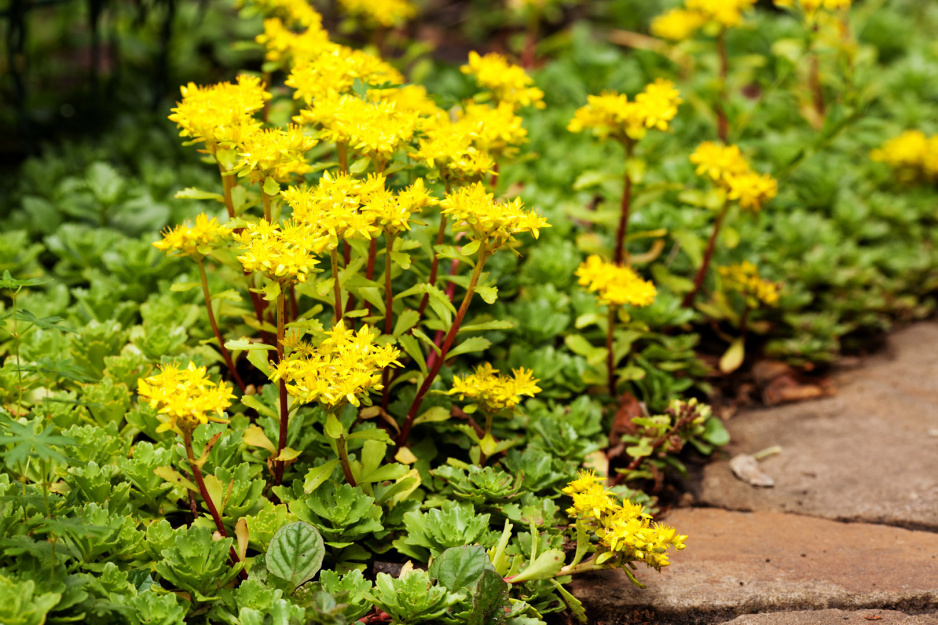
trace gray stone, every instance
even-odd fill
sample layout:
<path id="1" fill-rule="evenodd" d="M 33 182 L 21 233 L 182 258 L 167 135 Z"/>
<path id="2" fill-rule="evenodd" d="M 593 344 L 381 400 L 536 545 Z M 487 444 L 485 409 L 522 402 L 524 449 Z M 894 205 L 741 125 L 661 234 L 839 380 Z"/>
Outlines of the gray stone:
<path id="1" fill-rule="evenodd" d="M 817 610 L 814 611 L 784 612 L 742 616 L 726 623 L 726 625 L 905 625 L 938 625 L 938 617 L 931 615 L 908 615 L 901 612 L 886 610 L 866 610 L 850 612 L 839 610 Z"/>
<path id="2" fill-rule="evenodd" d="M 635 573 L 648 589 L 635 589 L 621 571 L 606 571 L 574 577 L 573 592 L 583 600 L 591 623 L 635 623 L 652 622 L 661 625 L 707 624 L 725 621 L 740 615 L 768 612 L 817 609 L 891 609 L 914 613 L 938 609 L 938 534 L 879 525 L 851 524 L 799 515 L 770 512 L 749 513 L 700 508 L 675 510 L 665 521 L 689 536 L 686 549 L 672 556 L 672 564 L 660 573 L 643 568 Z M 654 619 L 646 622 L 640 615 L 654 613 Z"/>
<path id="3" fill-rule="evenodd" d="M 726 422 L 733 439 L 727 450 L 729 458 L 738 454 L 752 454 L 770 446 L 780 445 L 783 451 L 760 462 L 760 468 L 776 483 L 772 489 L 755 488 L 734 477 L 727 461 L 712 462 L 706 468 L 696 496 L 701 504 L 735 510 L 782 511 L 842 520 L 889 524 L 910 528 L 938 530 L 938 438 L 929 434 L 938 427 L 938 323 L 921 323 L 891 335 L 887 352 L 865 359 L 862 366 L 834 375 L 835 397 L 742 413 Z"/>

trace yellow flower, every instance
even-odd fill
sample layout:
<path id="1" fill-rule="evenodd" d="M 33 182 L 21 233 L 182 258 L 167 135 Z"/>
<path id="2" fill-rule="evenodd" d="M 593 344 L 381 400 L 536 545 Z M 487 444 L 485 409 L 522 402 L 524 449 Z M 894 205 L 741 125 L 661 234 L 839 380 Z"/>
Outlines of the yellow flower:
<path id="1" fill-rule="evenodd" d="M 484 152 L 497 156 L 513 157 L 518 152 L 518 147 L 525 143 L 527 139 L 527 131 L 522 125 L 522 119 L 515 113 L 515 109 L 511 104 L 503 102 L 494 107 L 486 104 L 479 104 L 469 103 L 459 114 L 458 125 L 466 128 L 467 133 L 474 136 L 474 145 Z"/>
<path id="2" fill-rule="evenodd" d="M 422 179 L 418 179 L 414 184 L 399 192 L 396 196 L 388 192 L 376 193 L 366 200 L 363 209 L 366 214 L 370 216 L 374 224 L 380 229 L 396 234 L 402 231 L 410 229 L 410 219 L 413 212 L 417 212 L 428 206 L 440 203 L 427 190 Z"/>
<path id="3" fill-rule="evenodd" d="M 363 208 L 374 198 L 385 193 L 385 177 L 375 174 L 364 180 L 358 180 L 347 174 L 333 175 L 326 171 L 316 187 L 291 187 L 282 192 L 284 199 L 293 209 L 293 219 L 308 226 L 310 239 L 308 245 L 317 253 L 337 249 L 340 240 L 353 239 L 369 240 L 377 236 L 381 230 L 375 223 L 374 217 Z"/>
<path id="4" fill-rule="evenodd" d="M 838 11 L 848 9 L 852 6 L 852 0 L 775 0 L 775 5 L 784 8 L 793 8 L 796 6 L 801 10 L 807 20 L 811 21 L 815 18 L 817 13 L 822 10 L 831 11 Z"/>
<path id="5" fill-rule="evenodd" d="M 708 20 L 700 13 L 678 8 L 669 11 L 655 18 L 651 24 L 651 33 L 658 37 L 674 41 L 681 41 L 691 38 Z"/>
<path id="6" fill-rule="evenodd" d="M 927 137 L 923 132 L 916 130 L 904 132 L 900 135 L 885 142 L 882 147 L 871 152 L 871 157 L 874 161 L 883 162 L 895 169 L 900 179 L 904 181 L 909 181 L 919 178 L 938 178 L 938 136 Z"/>
<path id="7" fill-rule="evenodd" d="M 622 506 L 602 519 L 603 527 L 596 531 L 600 544 L 611 552 L 622 556 L 626 562 L 640 561 L 651 567 L 659 570 L 670 563 L 667 553 L 669 546 L 679 550 L 685 548 L 686 535 L 677 535 L 676 530 L 661 524 L 651 523 L 650 516 L 643 512 L 641 506 L 626 501 Z"/>
<path id="8" fill-rule="evenodd" d="M 152 243 L 155 247 L 172 255 L 202 256 L 218 245 L 231 234 L 230 230 L 218 223 L 216 218 L 209 218 L 203 213 L 197 216 L 194 226 L 183 224 L 164 231 L 162 240 Z"/>
<path id="9" fill-rule="evenodd" d="M 352 95 L 331 95 L 318 98 L 305 110 L 301 112 L 300 118 L 303 122 L 317 125 L 322 128 L 321 137 L 324 141 L 348 144 L 353 150 L 386 162 L 399 149 L 412 139 L 419 118 L 416 112 L 398 109 L 392 101 L 369 102 Z"/>
<path id="10" fill-rule="evenodd" d="M 563 493 L 570 495 L 583 492 L 597 484 L 602 484 L 607 479 L 603 477 L 595 475 L 593 470 L 583 470 L 578 472 L 576 479 L 571 482 L 567 486 L 562 489 Z"/>
<path id="11" fill-rule="evenodd" d="M 485 412 L 492 414 L 515 407 L 521 400 L 522 396 L 532 397 L 541 390 L 537 385 L 538 380 L 533 378 L 533 372 L 522 368 L 513 370 L 511 376 L 503 376 L 488 363 L 483 363 L 476 368 L 474 372 L 463 377 L 454 376 L 452 387 L 448 395 L 459 395 L 461 400 L 468 400 L 481 406 Z"/>
<path id="12" fill-rule="evenodd" d="M 380 333 L 366 325 L 357 331 L 345 328 L 344 321 L 339 321 L 317 347 L 303 344 L 271 370 L 270 379 L 274 382 L 284 379 L 289 394 L 295 397 L 302 404 L 319 402 L 333 408 L 347 401 L 356 406 L 360 405 L 359 396 L 366 395 L 369 391 L 382 389 L 381 375 L 384 368 L 392 365 L 401 366 L 397 359 L 401 352 L 392 345 L 378 346 L 373 343 Z"/>
<path id="13" fill-rule="evenodd" d="M 285 84 L 295 89 L 294 98 L 304 100 L 308 105 L 318 98 L 330 95 L 339 95 L 351 92 L 357 80 L 366 85 L 381 85 L 385 83 L 399 84 L 404 82 L 403 76 L 386 62 L 375 56 L 362 51 L 331 43 L 321 54 L 310 60 L 298 60 Z"/>
<path id="14" fill-rule="evenodd" d="M 569 132 L 581 132 L 587 129 L 592 129 L 593 134 L 601 139 L 611 136 L 619 140 L 641 140 L 649 127 L 667 131 L 669 122 L 676 116 L 678 106 L 682 101 L 678 92 L 670 81 L 659 79 L 645 87 L 642 93 L 637 95 L 634 102 L 629 102 L 627 95 L 610 92 L 603 93 L 599 96 L 588 96 L 588 104 L 578 109 L 568 126 Z"/>
<path id="15" fill-rule="evenodd" d="M 696 171 L 697 175 L 706 176 L 719 183 L 724 183 L 731 176 L 744 174 L 750 172 L 750 167 L 741 154 L 738 145 L 724 145 L 708 141 L 701 143 L 690 157 L 690 161 L 697 166 Z"/>
<path id="16" fill-rule="evenodd" d="M 760 277 L 757 266 L 747 261 L 741 263 L 728 266 L 719 267 L 719 273 L 723 278 L 725 287 L 730 290 L 735 290 L 744 296 L 751 307 L 756 307 L 760 302 L 769 306 L 776 306 L 779 299 L 780 285 Z"/>
<path id="17" fill-rule="evenodd" d="M 463 73 L 474 76 L 477 83 L 484 89 L 488 90 L 495 101 L 499 103 L 504 102 L 508 103 L 515 107 L 523 107 L 532 105 L 538 108 L 545 108 L 543 101 L 544 93 L 539 88 L 535 87 L 533 79 L 526 74 L 523 68 L 509 63 L 503 56 L 495 53 L 489 53 L 483 57 L 474 51 L 469 53 L 469 59 L 468 64 L 461 67 Z"/>
<path id="18" fill-rule="evenodd" d="M 182 99 L 169 117 L 180 129 L 180 136 L 191 137 L 194 142 L 206 142 L 213 153 L 218 143 L 237 142 L 245 135 L 260 127 L 260 123 L 252 118 L 253 113 L 263 108 L 272 95 L 265 91 L 263 83 L 257 78 L 243 75 L 238 77 L 237 83 L 221 83 L 204 87 L 190 83 L 180 88 Z"/>
<path id="19" fill-rule="evenodd" d="M 591 128 L 593 135 L 603 139 L 611 135 L 620 140 L 624 138 L 639 139 L 645 135 L 645 129 L 641 108 L 636 102 L 629 102 L 627 95 L 611 92 L 606 92 L 598 96 L 588 95 L 588 104 L 576 111 L 568 126 L 568 131 L 577 133 Z"/>
<path id="20" fill-rule="evenodd" d="M 331 48 L 334 44 L 329 43 L 328 33 L 320 27 L 311 27 L 301 33 L 296 33 L 287 28 L 280 18 L 270 18 L 264 20 L 264 32 L 258 35 L 254 40 L 266 48 L 265 59 L 269 62 L 276 63 L 280 68 L 285 68 L 302 61 L 310 61 Z"/>
<path id="21" fill-rule="evenodd" d="M 575 270 L 581 286 L 586 286 L 590 292 L 596 293 L 599 303 L 606 305 L 630 305 L 642 307 L 653 303 L 657 293 L 655 287 L 652 283 L 641 278 L 630 267 L 622 266 L 603 261 L 598 255 L 592 255 Z"/>
<path id="22" fill-rule="evenodd" d="M 311 5 L 307 0 L 239 0 L 239 6 L 249 2 L 265 15 L 280 18 L 289 26 L 308 29 L 321 28 L 322 17 Z"/>
<path id="23" fill-rule="evenodd" d="M 310 226 L 290 220 L 282 228 L 262 220 L 258 222 L 249 222 L 238 237 L 245 251 L 238 259 L 246 272 L 258 271 L 272 280 L 294 282 L 305 282 L 307 274 L 314 269 L 318 262 L 312 250 L 313 234 Z"/>
<path id="24" fill-rule="evenodd" d="M 438 117 L 426 121 L 423 131 L 424 135 L 419 141 L 417 150 L 409 154 L 410 158 L 424 163 L 429 167 L 437 171 L 441 177 L 457 182 L 476 180 L 491 174 L 495 166 L 495 162 L 491 155 L 475 146 L 478 137 L 477 128 L 469 124 L 454 123 L 445 117 Z"/>
<path id="25" fill-rule="evenodd" d="M 216 384 L 208 378 L 205 367 L 197 367 L 191 361 L 186 369 L 179 369 L 176 365 L 170 364 L 162 366 L 160 374 L 144 379 L 138 379 L 138 394 L 147 401 L 150 407 L 157 409 L 163 422 L 156 430 L 160 432 L 172 429 L 180 433 L 190 432 L 198 426 L 210 422 L 227 422 L 222 416 L 234 397 L 232 388 L 223 382 Z"/>
<path id="26" fill-rule="evenodd" d="M 597 482 L 579 491 L 571 494 L 573 505 L 565 511 L 569 516 L 579 518 L 600 520 L 605 516 L 619 508 L 618 504 L 613 494 Z"/>
<path id="27" fill-rule="evenodd" d="M 439 110 L 436 104 L 429 96 L 424 86 L 411 84 L 397 87 L 374 89 L 369 89 L 367 93 L 368 99 L 375 102 L 384 102 L 393 103 L 401 111 L 416 113 L 420 116 L 435 116 Z"/>
<path id="28" fill-rule="evenodd" d="M 347 12 L 353 15 L 362 17 L 385 28 L 400 26 L 416 15 L 416 7 L 406 0 L 340 0 L 340 3 Z"/>
<path id="29" fill-rule="evenodd" d="M 493 194 L 486 193 L 486 188 L 481 182 L 476 182 L 446 195 L 441 204 L 441 212 L 454 220 L 454 231 L 467 231 L 474 240 L 485 243 L 492 250 L 513 239 L 518 234 L 529 232 L 537 239 L 541 228 L 549 227 L 545 218 L 532 211 L 526 211 L 519 198 L 506 202 L 495 202 Z"/>
<path id="30" fill-rule="evenodd" d="M 773 177 L 767 174 L 760 174 L 752 172 L 738 174 L 731 174 L 726 178 L 727 198 L 738 202 L 741 208 L 759 212 L 762 205 L 776 196 L 778 191 L 777 182 Z"/>
<path id="31" fill-rule="evenodd" d="M 306 153 L 316 145 L 317 141 L 311 137 L 304 136 L 302 127 L 290 125 L 285 129 L 278 128 L 264 129 L 253 134 L 245 140 L 239 151 L 240 161 L 235 167 L 240 170 L 240 175 L 249 177 L 252 182 L 262 184 L 269 176 L 278 182 L 285 182 L 295 175 L 302 175 L 311 169 L 305 158 Z"/>
<path id="32" fill-rule="evenodd" d="M 714 21 L 725 27 L 736 27 L 743 21 L 743 13 L 752 9 L 757 0 L 685 0 L 685 8 L 690 11 L 699 13 L 709 21 Z"/>

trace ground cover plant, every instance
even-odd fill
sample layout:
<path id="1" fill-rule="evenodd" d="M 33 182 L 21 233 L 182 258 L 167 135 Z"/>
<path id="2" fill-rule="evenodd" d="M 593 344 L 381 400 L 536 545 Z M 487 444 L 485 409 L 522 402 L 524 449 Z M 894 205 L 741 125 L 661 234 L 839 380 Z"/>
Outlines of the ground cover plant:
<path id="1" fill-rule="evenodd" d="M 937 9 L 910 2 L 792 2 L 758 8 L 744 0 L 598 4 L 589 10 L 618 31 L 581 21 L 542 38 L 542 26 L 579 10 L 556 2 L 515 7 L 520 65 L 483 48 L 454 65 L 439 61 L 405 35 L 424 7 L 403 3 L 340 2 L 335 23 L 303 1 L 246 3 L 239 8 L 240 51 L 254 51 L 256 67 L 234 67 L 218 82 L 186 83 L 165 111 L 127 115 L 103 139 L 51 146 L 19 168 L 0 239 L 2 309 L 0 409 L 0 622 L 201 623 L 541 623 L 563 613 L 585 621 L 584 607 L 564 587 L 577 573 L 617 567 L 642 586 L 694 539 L 656 520 L 669 477 L 682 472 L 690 450 L 705 455 L 726 442 L 726 431 L 705 402 L 711 384 L 762 354 L 808 366 L 834 361 L 855 340 L 931 311 L 936 277 L 933 236 L 937 142 L 932 137 L 936 51 L 921 43 L 938 24 Z M 490 29 L 469 10 L 466 28 Z"/>

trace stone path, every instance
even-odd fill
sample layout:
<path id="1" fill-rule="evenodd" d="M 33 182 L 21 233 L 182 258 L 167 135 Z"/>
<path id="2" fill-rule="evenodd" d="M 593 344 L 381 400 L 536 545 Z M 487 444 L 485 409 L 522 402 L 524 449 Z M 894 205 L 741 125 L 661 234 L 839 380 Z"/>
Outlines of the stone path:
<path id="1" fill-rule="evenodd" d="M 727 623 L 735 625 L 812 625 L 876 623 L 883 625 L 938 625 L 938 323 L 920 323 L 892 335 L 886 352 L 865 360 L 861 367 L 835 374 L 833 382 L 837 393 L 834 397 L 739 414 L 727 423 L 733 438 L 726 455 L 751 454 L 778 444 L 783 451 L 760 462 L 760 468 L 776 482 L 773 488 L 754 487 L 734 477 L 726 459 L 709 464 L 694 495 L 697 507 L 673 511 L 666 521 L 690 536 L 687 549 L 672 558 L 672 565 L 660 573 L 642 570 L 639 578 L 648 582 L 648 590 L 634 589 L 621 572 L 607 572 L 575 580 L 575 593 L 584 600 L 592 623 L 669 625 Z"/>

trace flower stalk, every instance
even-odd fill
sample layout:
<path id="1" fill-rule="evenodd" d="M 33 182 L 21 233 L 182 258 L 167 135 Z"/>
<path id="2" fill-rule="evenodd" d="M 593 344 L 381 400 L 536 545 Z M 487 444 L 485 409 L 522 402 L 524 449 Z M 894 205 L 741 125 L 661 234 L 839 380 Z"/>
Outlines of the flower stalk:
<path id="1" fill-rule="evenodd" d="M 724 26 L 720 31 L 717 37 L 716 44 L 719 61 L 718 100 L 716 104 L 717 124 L 717 130 L 719 139 L 725 144 L 728 142 L 729 126 L 725 106 L 727 91 L 727 84 L 729 68 L 728 56 L 726 42 L 726 36 L 727 30 Z"/>
<path id="2" fill-rule="evenodd" d="M 440 355 L 432 366 L 420 387 L 411 406 L 397 439 L 397 444 L 402 447 L 406 442 L 423 400 L 443 365 L 472 299 L 485 262 L 489 253 L 485 241 L 480 246 L 478 259 L 471 275 L 470 281 L 460 307 L 441 347 Z"/>
<path id="3" fill-rule="evenodd" d="M 333 248 L 330 253 L 333 284 L 335 324 L 342 320 L 342 300 L 341 287 L 339 279 L 338 264 L 338 248 Z"/>
<path id="4" fill-rule="evenodd" d="M 204 299 L 209 320 L 214 334 L 219 344 L 221 354 L 227 366 L 243 395 L 245 391 L 245 386 L 239 374 L 225 345 L 216 320 L 211 303 L 211 297 L 203 257 L 198 255 L 195 259 L 198 267 Z"/>
<path id="5" fill-rule="evenodd" d="M 630 166 L 629 162 L 633 154 L 635 142 L 628 138 L 624 138 L 623 143 L 626 154 L 626 162 L 624 176 L 624 184 L 623 195 L 621 201 L 621 213 L 616 235 L 616 245 L 614 255 L 614 261 L 617 265 L 621 265 L 627 261 L 627 252 L 625 248 L 625 244 L 627 236 L 631 202 L 632 190 L 632 181 L 630 173 Z"/>
<path id="6" fill-rule="evenodd" d="M 724 219 L 730 204 L 728 200 L 726 200 L 717 217 L 710 237 L 707 245 L 701 266 L 697 272 L 692 290 L 687 294 L 682 302 L 682 308 L 691 308 L 706 276 L 715 248 L 717 238 Z"/>
<path id="7" fill-rule="evenodd" d="M 280 421 L 277 453 L 275 464 L 274 486 L 281 485 L 285 463 L 280 457 L 287 444 L 287 435 L 289 422 L 288 399 L 285 379 L 281 378 L 279 382 Z M 284 359 L 285 325 L 284 315 L 285 309 L 285 295 L 282 289 L 277 297 L 277 353 L 278 363 L 282 363 Z"/>

